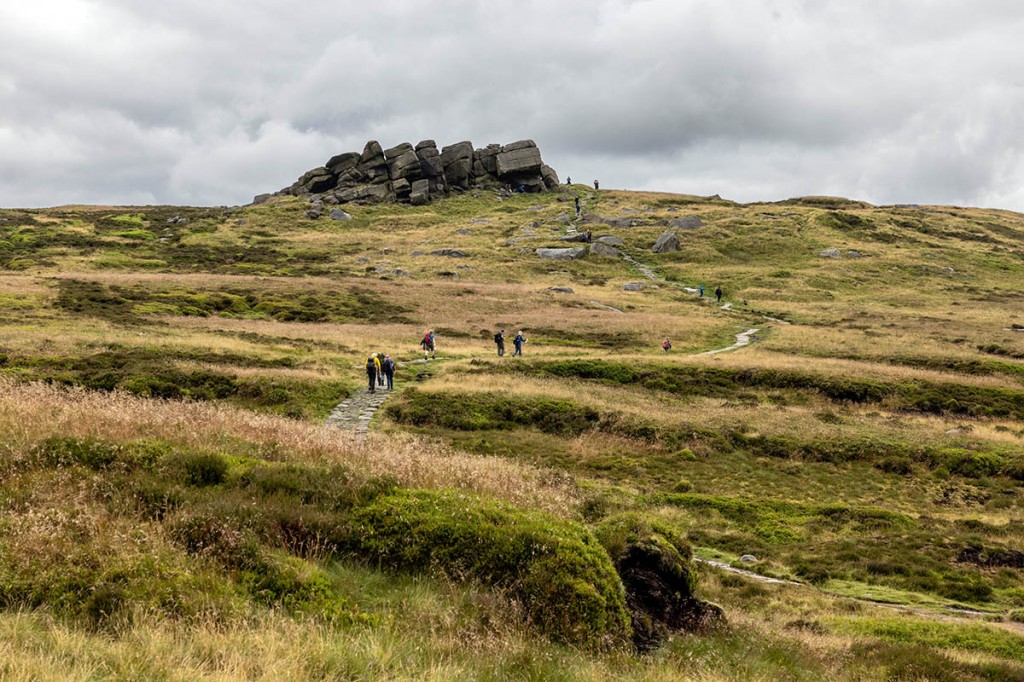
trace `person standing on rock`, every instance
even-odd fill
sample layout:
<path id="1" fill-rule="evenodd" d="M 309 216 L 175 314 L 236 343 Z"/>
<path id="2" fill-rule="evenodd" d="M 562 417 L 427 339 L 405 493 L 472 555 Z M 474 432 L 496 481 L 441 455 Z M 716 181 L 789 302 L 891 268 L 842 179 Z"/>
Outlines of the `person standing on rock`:
<path id="1" fill-rule="evenodd" d="M 566 180 L 566 184 L 569 185 L 573 184 L 572 183 L 571 178 L 567 176 Z"/>
<path id="2" fill-rule="evenodd" d="M 375 394 L 376 382 L 379 366 L 379 361 L 374 352 L 367 359 L 365 368 L 368 379 L 368 391 Z"/>
<path id="3" fill-rule="evenodd" d="M 502 357 L 505 353 L 504 334 L 505 330 L 502 329 L 494 335 L 494 340 L 496 344 L 498 357 Z"/>
<path id="4" fill-rule="evenodd" d="M 521 329 L 516 336 L 513 341 L 515 349 L 512 357 L 518 356 L 522 357 L 522 349 L 523 345 L 528 341 L 523 335 Z"/>
<path id="5" fill-rule="evenodd" d="M 389 355 L 385 355 L 381 364 L 383 373 L 386 380 L 386 387 L 389 391 L 393 390 L 393 382 L 395 370 L 395 364 Z"/>
<path id="6" fill-rule="evenodd" d="M 716 287 L 715 293 L 717 302 L 720 303 L 723 295 L 723 292 L 720 285 Z"/>

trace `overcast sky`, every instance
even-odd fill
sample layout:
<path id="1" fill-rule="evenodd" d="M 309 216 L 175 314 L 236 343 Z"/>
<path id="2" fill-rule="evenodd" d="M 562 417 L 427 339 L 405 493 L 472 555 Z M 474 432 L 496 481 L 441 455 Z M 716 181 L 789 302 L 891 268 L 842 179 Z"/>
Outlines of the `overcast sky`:
<path id="1" fill-rule="evenodd" d="M 2 0 L 0 7 L 0 207 L 50 206 L 69 203 L 234 205 L 290 184 L 298 175 L 342 151 L 360 151 L 369 138 L 386 146 L 434 138 L 440 146 L 467 139 L 480 146 L 532 137 L 563 180 L 600 181 L 602 188 L 652 189 L 753 201 L 817 194 L 839 195 L 879 203 L 938 203 L 1024 209 L 1024 4 L 1016 0 L 412 0 L 247 0 Z"/>

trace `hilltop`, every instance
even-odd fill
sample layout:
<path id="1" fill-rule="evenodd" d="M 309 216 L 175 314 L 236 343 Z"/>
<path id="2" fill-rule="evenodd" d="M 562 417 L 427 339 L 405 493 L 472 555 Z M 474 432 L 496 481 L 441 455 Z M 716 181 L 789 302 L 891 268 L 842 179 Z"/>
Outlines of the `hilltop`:
<path id="1" fill-rule="evenodd" d="M 65 206 L 0 212 L 0 665 L 3 677 L 408 678 L 1007 680 L 1024 677 L 1024 451 L 1023 214 L 944 206 L 878 206 L 829 196 L 744 205 L 718 198 L 563 186 L 536 195 L 470 188 L 423 204 L 346 204 L 345 218 L 311 217 L 307 198 L 281 195 L 245 208 Z M 396 390 L 379 408 L 365 437 L 324 423 L 338 403 L 365 390 L 364 359 L 379 350 L 399 360 Z M 522 358 L 497 357 L 492 336 L 499 328 L 528 337 Z M 437 359 L 424 362 L 419 342 L 427 328 L 438 334 Z M 716 354 L 752 329 L 749 345 Z"/>

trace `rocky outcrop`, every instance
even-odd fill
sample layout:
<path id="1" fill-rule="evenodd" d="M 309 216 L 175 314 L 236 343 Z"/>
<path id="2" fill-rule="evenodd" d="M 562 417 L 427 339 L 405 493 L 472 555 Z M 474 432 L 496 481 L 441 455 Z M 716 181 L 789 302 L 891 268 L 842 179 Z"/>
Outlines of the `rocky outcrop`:
<path id="1" fill-rule="evenodd" d="M 307 196 L 313 201 L 330 204 L 342 204 L 351 202 L 370 203 L 397 201 L 420 205 L 452 192 L 491 187 L 531 193 L 555 190 L 560 184 L 556 171 L 542 161 L 540 150 L 532 140 L 522 140 L 505 145 L 491 144 L 476 150 L 468 140 L 444 147 L 439 151 L 434 140 L 423 140 L 414 146 L 406 142 L 384 150 L 376 140 L 368 142 L 361 153 L 347 152 L 332 157 L 322 166 L 306 172 L 293 184 L 279 191 L 278 195 Z"/>

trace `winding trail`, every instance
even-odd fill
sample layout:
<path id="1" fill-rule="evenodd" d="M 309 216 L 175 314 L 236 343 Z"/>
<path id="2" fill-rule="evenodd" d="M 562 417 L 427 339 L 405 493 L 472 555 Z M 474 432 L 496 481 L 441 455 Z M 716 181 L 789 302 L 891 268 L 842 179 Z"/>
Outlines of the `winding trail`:
<path id="1" fill-rule="evenodd" d="M 761 330 L 758 328 L 753 328 L 743 332 L 736 334 L 736 343 L 728 347 L 710 350 L 696 354 L 699 355 L 712 355 L 720 353 L 732 351 L 750 344 L 756 338 L 754 335 Z"/>

